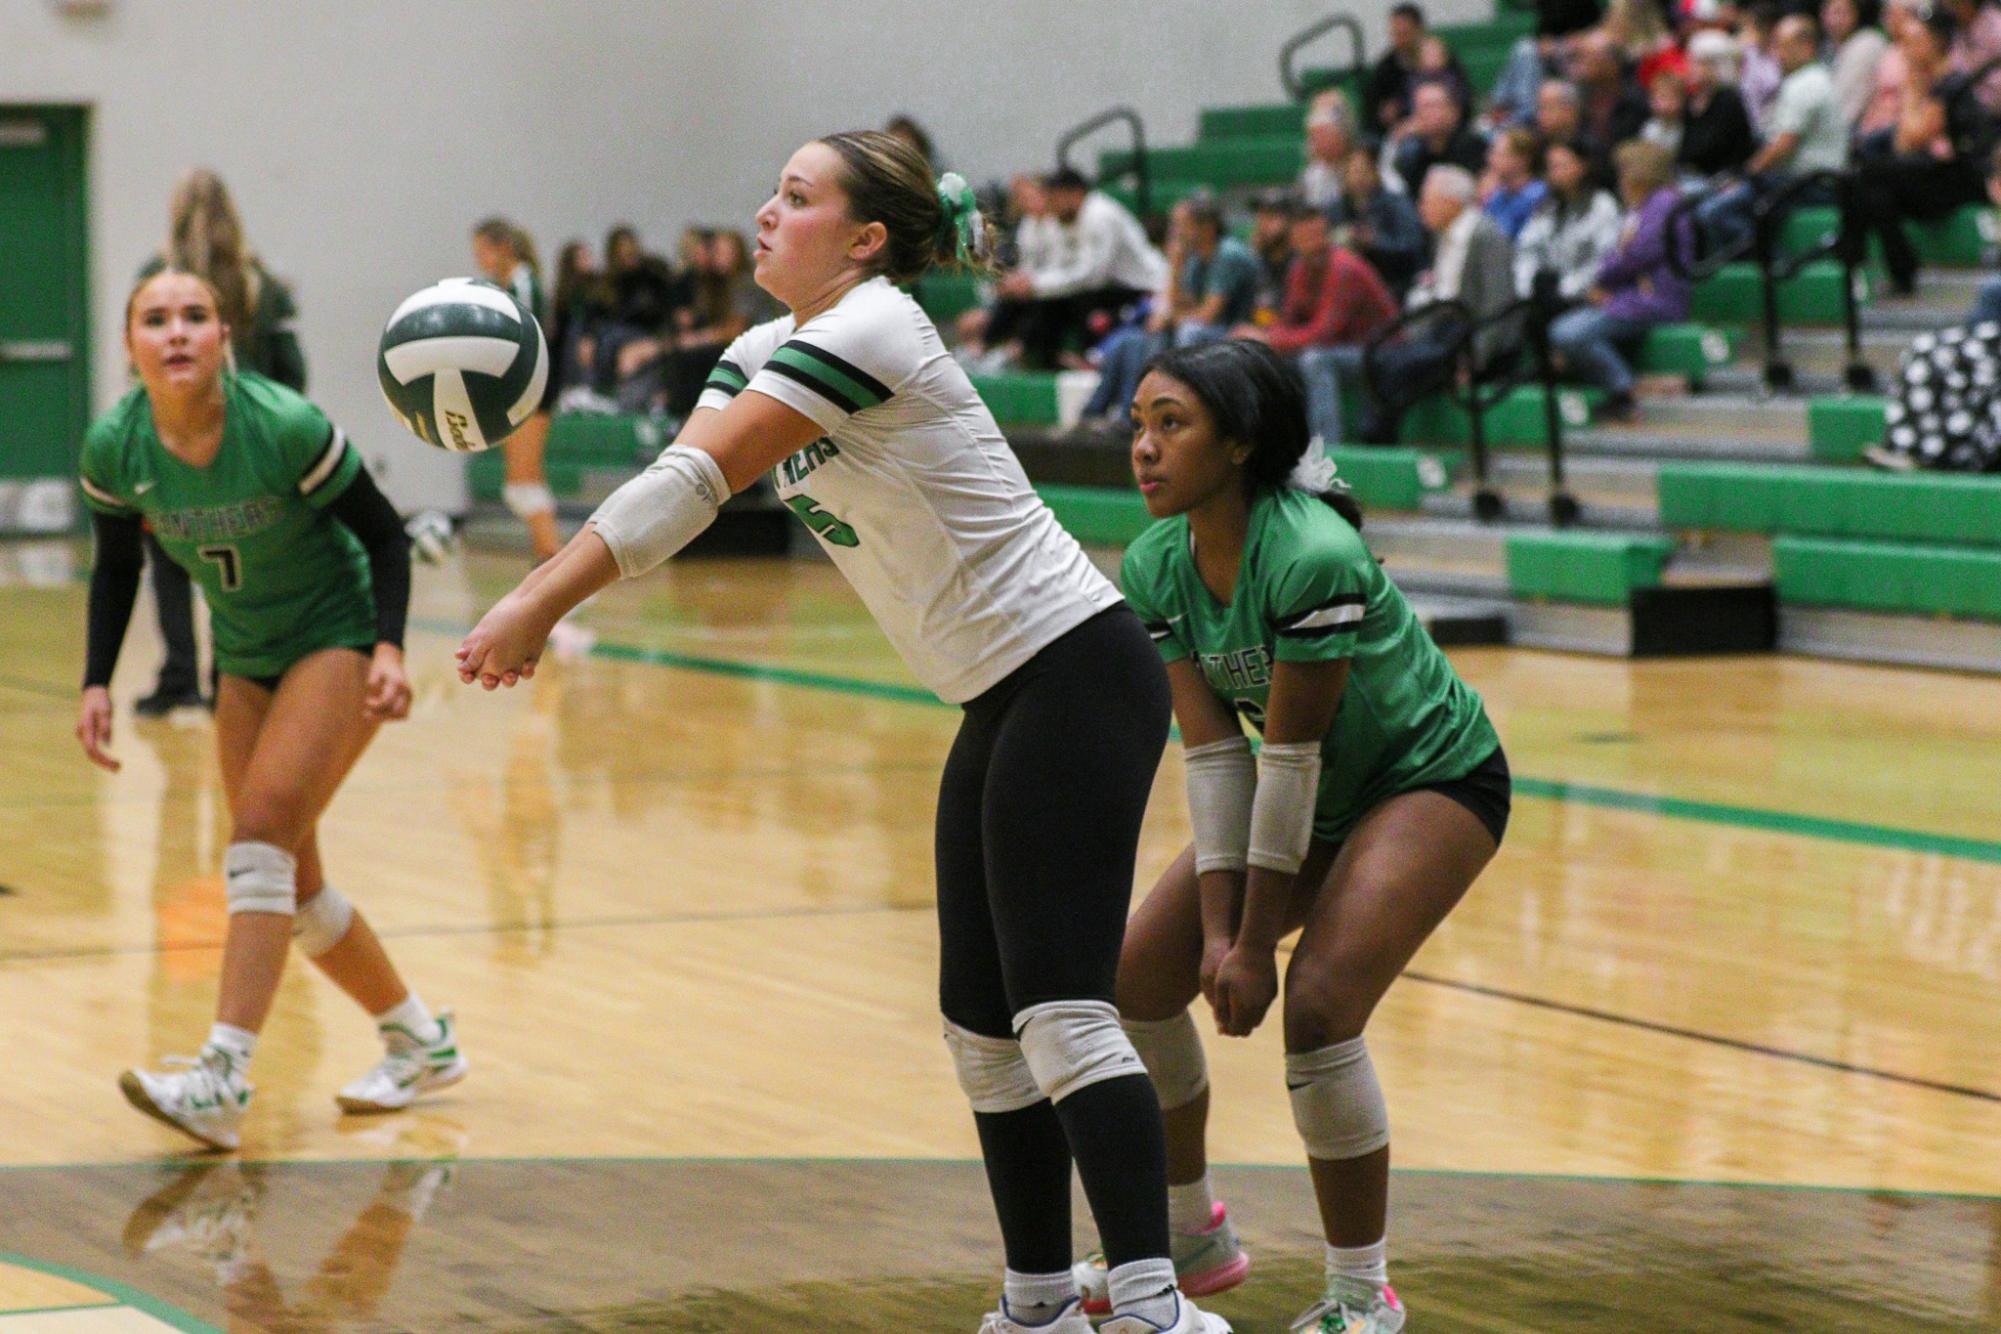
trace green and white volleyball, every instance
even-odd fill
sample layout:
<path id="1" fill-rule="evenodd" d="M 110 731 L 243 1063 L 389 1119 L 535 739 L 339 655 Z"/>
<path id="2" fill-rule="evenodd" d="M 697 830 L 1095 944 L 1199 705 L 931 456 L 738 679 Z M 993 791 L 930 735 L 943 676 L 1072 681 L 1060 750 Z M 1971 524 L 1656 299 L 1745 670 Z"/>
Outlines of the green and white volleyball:
<path id="1" fill-rule="evenodd" d="M 540 406 L 550 370 L 547 345 L 536 319 L 516 298 L 495 284 L 472 278 L 450 278 L 410 296 L 392 314 L 381 336 L 377 374 L 388 405 L 407 429 L 427 443 L 456 452 L 477 452 L 500 443 Z"/>

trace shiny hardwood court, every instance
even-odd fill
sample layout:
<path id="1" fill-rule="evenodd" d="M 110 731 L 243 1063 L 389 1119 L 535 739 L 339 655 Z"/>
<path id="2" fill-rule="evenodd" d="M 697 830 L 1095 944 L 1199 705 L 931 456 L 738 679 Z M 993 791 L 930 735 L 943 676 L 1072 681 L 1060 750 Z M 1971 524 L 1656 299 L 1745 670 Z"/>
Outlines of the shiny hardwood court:
<path id="1" fill-rule="evenodd" d="M 331 1095 L 375 1056 L 369 1024 L 308 967 L 292 968 L 258 1055 L 242 1160 L 206 1160 L 117 1097 L 118 1069 L 197 1046 L 209 1022 L 223 916 L 218 864 L 228 831 L 206 718 L 118 722 L 119 776 L 93 771 L 72 741 L 84 600 L 75 548 L 0 546 L 0 992 L 9 1069 L 0 1096 L 0 1312 L 0 1333 L 135 1329 L 975 1329 L 999 1263 L 967 1116 L 936 1030 L 929 814 L 956 715 L 914 687 L 835 572 L 819 562 L 689 562 L 603 595 L 577 617 L 596 645 L 495 696 L 460 687 L 449 669 L 455 637 L 521 570 L 490 552 L 419 570 L 411 650 L 416 716 L 383 732 L 321 825 L 330 875 L 368 912 L 417 989 L 459 1014 L 473 1077 L 405 1117 L 342 1120 Z M 1453 653 L 1498 722 L 1519 783 L 1504 852 L 1379 1011 L 1370 1032 L 1397 1136 L 1392 1259 L 1417 1330 L 2001 1328 L 2001 680 L 1769 658 L 1627 663 L 1499 649 Z M 1310 1208 L 1272 1024 L 1247 1042 L 1212 1041 L 1214 1159 L 1258 1258 L 1252 1284 L 1215 1304 L 1247 1330 L 1282 1328 L 1314 1286 Z M 1141 889 L 1187 837 L 1178 751 L 1167 754 L 1141 854 Z M 143 605 L 114 692 L 125 703 L 148 687 L 158 645 Z"/>

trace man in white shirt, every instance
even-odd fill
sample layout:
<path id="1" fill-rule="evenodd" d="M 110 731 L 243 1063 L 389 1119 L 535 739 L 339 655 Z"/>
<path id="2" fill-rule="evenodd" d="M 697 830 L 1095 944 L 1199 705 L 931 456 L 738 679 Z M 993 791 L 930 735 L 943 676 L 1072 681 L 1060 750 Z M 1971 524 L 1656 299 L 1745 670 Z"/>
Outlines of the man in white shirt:
<path id="1" fill-rule="evenodd" d="M 1054 368 L 1067 344 L 1088 341 L 1094 317 L 1117 317 L 1166 286 L 1167 261 L 1149 241 L 1137 217 L 1116 201 L 1096 190 L 1075 170 L 1064 167 L 1044 181 L 1049 211 L 1057 226 L 1050 247 L 1038 265 L 1018 268 L 999 283 L 1001 303 L 994 313 L 991 338 L 996 342 L 1019 341 L 1024 366 L 1039 369 Z"/>
<path id="2" fill-rule="evenodd" d="M 1766 123 L 1768 138 L 1746 165 L 1747 182 L 1712 198 L 1697 208 L 1697 215 L 1720 251 L 1740 243 L 1751 234 L 1755 201 L 1807 173 L 1844 170 L 1849 162 L 1850 132 L 1830 70 L 1819 59 L 1820 29 L 1817 21 L 1808 15 L 1790 15 L 1776 24 L 1771 45 L 1784 77 Z"/>

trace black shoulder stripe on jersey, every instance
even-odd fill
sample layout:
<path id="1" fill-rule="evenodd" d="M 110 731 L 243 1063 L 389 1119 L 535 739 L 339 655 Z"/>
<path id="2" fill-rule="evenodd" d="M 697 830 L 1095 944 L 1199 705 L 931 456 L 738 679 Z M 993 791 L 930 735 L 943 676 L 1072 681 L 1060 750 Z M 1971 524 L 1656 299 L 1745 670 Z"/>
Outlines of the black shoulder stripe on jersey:
<path id="1" fill-rule="evenodd" d="M 820 379 L 774 356 L 763 369 L 767 372 L 777 374 L 794 381 L 812 391 L 849 414 L 860 411 L 864 405 L 855 402 L 851 397 Z"/>
<path id="2" fill-rule="evenodd" d="M 1316 606 L 1276 621 L 1275 630 L 1281 636 L 1299 638 L 1317 637 L 1360 623 L 1366 615 L 1366 595 L 1358 593 L 1339 594 Z"/>
<path id="3" fill-rule="evenodd" d="M 703 388 L 719 390 L 732 398 L 747 386 L 747 378 L 739 367 L 725 357 L 720 360 L 711 371 Z"/>
<path id="4" fill-rule="evenodd" d="M 1153 640 L 1160 641 L 1171 637 L 1173 632 L 1172 627 L 1167 621 L 1150 621 L 1144 623 L 1144 627 Z"/>
<path id="5" fill-rule="evenodd" d="M 886 385 L 857 366 L 833 353 L 798 338 L 788 340 L 785 346 L 806 353 L 849 378 L 875 399 L 875 405 L 888 400 L 894 392 Z"/>

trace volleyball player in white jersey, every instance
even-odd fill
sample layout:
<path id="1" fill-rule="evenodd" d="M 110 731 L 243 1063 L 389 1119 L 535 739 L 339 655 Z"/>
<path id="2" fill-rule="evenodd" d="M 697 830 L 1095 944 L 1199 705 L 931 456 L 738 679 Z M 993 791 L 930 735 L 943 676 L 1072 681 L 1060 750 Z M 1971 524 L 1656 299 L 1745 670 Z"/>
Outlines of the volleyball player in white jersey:
<path id="1" fill-rule="evenodd" d="M 940 260 L 979 259 L 985 227 L 963 180 L 940 181 L 903 142 L 879 133 L 843 133 L 810 142 L 793 155 L 757 218 L 756 279 L 793 313 L 744 333 L 725 352 L 686 428 L 653 466 L 611 496 L 580 535 L 491 610 L 459 648 L 461 678 L 492 689 L 531 674 L 552 625 L 593 591 L 656 566 L 702 530 L 729 495 L 774 468 L 781 498 L 812 528 L 920 681 L 966 711 L 940 786 L 936 843 L 944 1032 L 978 1128 L 1007 1256 L 1004 1296 L 982 1334 L 1089 1334 L 1070 1266 L 1069 1181 L 1073 1157 L 1108 1255 L 1112 1334 L 1227 1334 L 1228 1324 L 1179 1296 L 1169 1255 L 1162 1131 L 1157 1099 L 1113 1007 L 1115 975 L 1144 808 L 1166 736 L 1170 693 L 1145 629 L 1036 496 L 989 413 L 919 307 L 898 289 Z"/>

